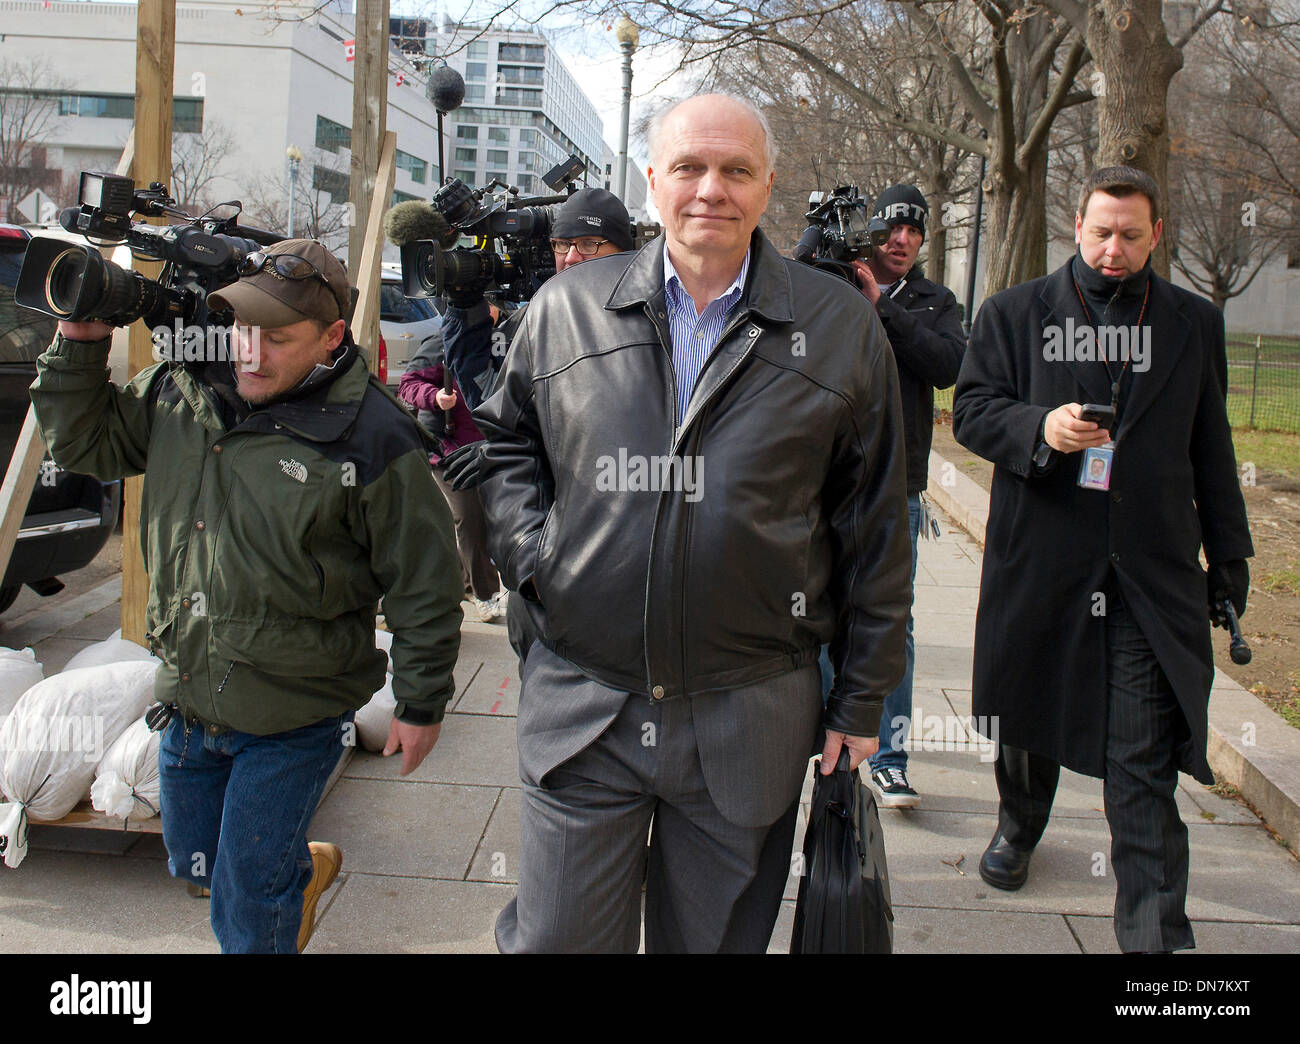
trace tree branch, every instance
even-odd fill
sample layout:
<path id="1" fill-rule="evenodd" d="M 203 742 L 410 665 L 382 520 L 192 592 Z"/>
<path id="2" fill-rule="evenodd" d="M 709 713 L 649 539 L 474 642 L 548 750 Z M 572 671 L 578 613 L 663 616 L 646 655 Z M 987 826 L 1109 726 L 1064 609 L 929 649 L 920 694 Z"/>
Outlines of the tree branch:
<path id="1" fill-rule="evenodd" d="M 1225 9 L 1224 0 L 1214 0 L 1202 13 L 1198 15 L 1191 25 L 1173 44 L 1175 49 L 1182 50 L 1187 44 L 1211 18 Z"/>
<path id="2" fill-rule="evenodd" d="M 992 130 L 994 118 L 994 110 L 979 91 L 963 62 L 949 42 L 934 16 L 917 4 L 912 4 L 913 10 L 928 20 L 929 27 L 939 38 L 945 61 L 954 80 L 954 85 L 961 99 L 971 111 L 973 117 L 986 129 Z"/>
<path id="3" fill-rule="evenodd" d="M 1062 107 L 1087 52 L 1085 41 L 1080 36 L 1068 53 L 1057 81 L 1039 113 L 1034 123 L 1017 152 L 1016 158 L 1017 164 L 1023 166 L 1028 157 L 1042 145 L 1050 131 L 1052 123 Z"/>
<path id="4" fill-rule="evenodd" d="M 983 155 L 988 153 L 987 141 L 927 121 L 909 117 L 853 82 L 803 45 L 783 37 L 768 36 L 767 42 L 796 54 L 838 85 L 849 95 L 857 98 L 871 110 L 896 127 L 933 139 L 943 141 L 967 152 Z"/>
<path id="5" fill-rule="evenodd" d="M 1082 34 L 1086 33 L 1088 20 L 1088 4 L 1075 0 L 1040 0 L 1043 5 L 1059 14 Z"/>

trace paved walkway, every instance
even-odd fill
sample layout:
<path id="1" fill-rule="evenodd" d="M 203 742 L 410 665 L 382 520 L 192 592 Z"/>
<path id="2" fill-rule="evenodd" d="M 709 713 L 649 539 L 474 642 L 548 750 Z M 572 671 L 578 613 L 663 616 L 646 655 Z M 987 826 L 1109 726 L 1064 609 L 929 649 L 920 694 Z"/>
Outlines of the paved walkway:
<path id="1" fill-rule="evenodd" d="M 1110 917 L 1114 891 L 1100 781 L 1063 772 L 1052 821 L 1034 859 L 1029 882 L 1019 893 L 1002 893 L 981 883 L 975 866 L 995 827 L 996 793 L 991 763 L 959 725 L 970 712 L 971 652 L 980 563 L 979 548 L 951 523 L 938 542 L 922 541 L 916 595 L 915 742 L 909 772 L 923 799 L 919 810 L 882 812 L 892 883 L 898 952 L 1116 952 Z M 411 778 L 398 777 L 399 761 L 359 752 L 319 810 L 312 833 L 344 848 L 344 873 L 328 894 L 311 952 L 493 952 L 494 917 L 512 894 L 517 865 L 519 798 L 514 735 L 519 679 L 503 626 L 466 622 L 457 679 L 461 690 L 433 753 Z M 35 826 L 28 860 L 16 871 L 0 866 L 0 952 L 215 952 L 205 904 L 168 877 L 159 836 Z M 1191 874 L 1188 907 L 1200 952 L 1300 952 L 1300 864 L 1243 804 L 1220 797 L 1183 775 L 1177 799 L 1191 835 Z M 34 646 L 52 674 L 77 650 L 118 627 L 118 608 L 108 591 L 83 602 L 86 615 Z M 787 949 L 796 880 L 792 877 L 771 950 Z M 34 640 L 48 632 L 34 619 L 20 622 Z"/>

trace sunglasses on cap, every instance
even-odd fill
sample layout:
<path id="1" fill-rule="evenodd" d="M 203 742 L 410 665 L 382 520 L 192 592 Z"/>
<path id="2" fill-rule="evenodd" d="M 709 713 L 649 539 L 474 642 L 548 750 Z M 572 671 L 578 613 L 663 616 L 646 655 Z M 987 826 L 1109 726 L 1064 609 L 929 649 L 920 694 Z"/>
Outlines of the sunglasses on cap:
<path id="1" fill-rule="evenodd" d="M 237 263 L 236 272 L 241 277 L 251 276 L 269 267 L 275 274 L 290 280 L 299 280 L 317 278 L 333 293 L 333 289 L 327 277 L 310 261 L 300 256 L 292 254 L 271 254 L 260 250 L 247 255 Z"/>

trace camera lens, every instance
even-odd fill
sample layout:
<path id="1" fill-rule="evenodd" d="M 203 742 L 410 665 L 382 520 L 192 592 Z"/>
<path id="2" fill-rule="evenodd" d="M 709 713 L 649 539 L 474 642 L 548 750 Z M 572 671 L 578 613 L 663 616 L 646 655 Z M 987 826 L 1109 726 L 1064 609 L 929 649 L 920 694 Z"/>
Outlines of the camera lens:
<path id="1" fill-rule="evenodd" d="M 49 269 L 46 279 L 45 294 L 49 307 L 60 315 L 67 316 L 74 310 L 86 271 L 87 259 L 85 252 L 79 249 L 68 249 L 59 254 Z"/>

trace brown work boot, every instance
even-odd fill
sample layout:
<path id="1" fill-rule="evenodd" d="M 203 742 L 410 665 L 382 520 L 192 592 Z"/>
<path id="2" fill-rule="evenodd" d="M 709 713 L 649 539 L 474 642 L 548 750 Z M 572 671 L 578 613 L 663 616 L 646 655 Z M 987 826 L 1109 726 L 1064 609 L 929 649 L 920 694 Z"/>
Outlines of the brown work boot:
<path id="1" fill-rule="evenodd" d="M 324 842 L 309 842 L 313 866 L 312 875 L 304 891 L 302 920 L 298 936 L 297 947 L 300 953 L 304 950 L 313 932 L 315 924 L 315 911 L 318 900 L 338 876 L 342 861 L 341 851 L 337 845 Z"/>

